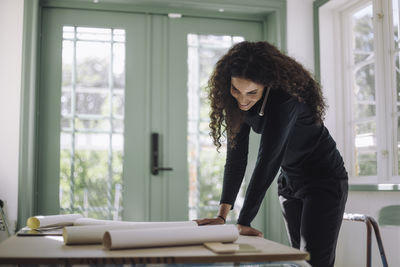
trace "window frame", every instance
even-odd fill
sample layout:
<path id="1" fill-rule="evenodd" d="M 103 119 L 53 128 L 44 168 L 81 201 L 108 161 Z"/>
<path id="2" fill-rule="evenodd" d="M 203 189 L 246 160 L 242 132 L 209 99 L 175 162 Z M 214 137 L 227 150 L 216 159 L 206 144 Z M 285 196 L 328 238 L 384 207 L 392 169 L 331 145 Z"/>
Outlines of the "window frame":
<path id="1" fill-rule="evenodd" d="M 342 96 L 336 99 L 342 99 L 342 103 L 338 103 L 338 109 L 344 109 L 344 120 L 340 122 L 340 118 L 336 118 L 337 126 L 343 128 L 344 157 L 348 172 L 351 184 L 400 184 L 400 177 L 397 170 L 398 168 L 397 127 L 396 121 L 400 115 L 396 110 L 396 95 L 394 61 L 392 60 L 394 51 L 392 14 L 391 1 L 373 0 L 362 0 L 360 1 L 352 1 L 346 5 L 342 5 L 335 13 L 336 21 L 340 23 L 339 31 L 336 31 L 336 37 L 340 39 L 341 50 L 340 52 L 341 64 L 340 62 L 342 89 Z M 352 34 L 350 24 L 351 14 L 370 3 L 372 3 L 373 8 L 374 46 L 374 61 L 376 108 L 376 120 L 377 176 L 355 176 L 354 172 L 355 166 L 354 122 L 353 113 L 355 105 L 352 84 Z"/>

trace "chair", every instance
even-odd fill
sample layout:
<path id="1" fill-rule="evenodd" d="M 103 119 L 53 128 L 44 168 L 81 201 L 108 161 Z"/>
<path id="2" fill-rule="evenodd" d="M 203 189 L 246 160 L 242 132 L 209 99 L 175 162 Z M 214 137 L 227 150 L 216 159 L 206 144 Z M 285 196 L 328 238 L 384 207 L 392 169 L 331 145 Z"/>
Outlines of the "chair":
<path id="1" fill-rule="evenodd" d="M 343 220 L 360 222 L 364 222 L 366 224 L 367 230 L 367 252 L 366 265 L 367 267 L 371 267 L 371 234 L 373 228 L 375 234 L 380 254 L 383 266 L 388 267 L 388 265 L 380 233 L 378 224 L 376 223 L 375 219 L 369 216 L 361 214 L 344 213 Z"/>

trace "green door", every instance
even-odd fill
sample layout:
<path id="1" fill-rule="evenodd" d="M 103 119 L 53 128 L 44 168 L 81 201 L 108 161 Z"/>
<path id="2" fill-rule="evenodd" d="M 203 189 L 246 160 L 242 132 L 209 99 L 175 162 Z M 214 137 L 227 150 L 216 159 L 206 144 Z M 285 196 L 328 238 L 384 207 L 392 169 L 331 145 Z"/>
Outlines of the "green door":
<path id="1" fill-rule="evenodd" d="M 148 188 L 147 182 L 149 177 L 148 136 L 149 100 L 150 92 L 146 78 L 147 70 L 146 16 L 137 14 L 84 11 L 63 9 L 45 9 L 43 13 L 41 48 L 41 69 L 39 115 L 38 180 L 36 214 L 53 214 L 78 212 L 90 217 L 108 219 L 147 220 Z"/>
<path id="2" fill-rule="evenodd" d="M 208 116 L 209 110 L 206 85 L 214 65 L 217 61 L 233 44 L 245 40 L 263 40 L 263 28 L 261 23 L 257 22 L 239 21 L 224 19 L 210 19 L 183 17 L 169 20 L 169 79 L 169 109 L 167 114 L 170 119 L 168 135 L 169 155 L 170 165 L 176 169 L 174 174 L 170 175 L 169 180 L 170 191 L 175 193 L 167 200 L 170 204 L 168 213 L 171 218 L 177 217 L 182 218 L 188 214 L 190 219 L 215 216 L 219 205 L 225 156 L 225 148 L 218 154 L 212 143 L 209 134 L 209 120 Z M 230 218 L 234 221 L 243 200 L 241 192 L 235 210 Z M 181 196 L 177 197 L 178 192 Z"/>
<path id="3" fill-rule="evenodd" d="M 50 214 L 78 212 L 90 217 L 108 219 L 166 221 L 191 219 L 215 214 L 221 189 L 222 175 L 225 154 L 223 149 L 218 155 L 208 136 L 208 108 L 204 86 L 215 62 L 232 44 L 245 40 L 263 40 L 263 24 L 257 22 L 185 17 L 175 19 L 162 15 L 74 10 L 49 8 L 44 10 L 42 27 L 39 120 L 38 178 L 36 214 Z M 169 167 L 173 170 L 162 170 L 155 174 L 151 173 L 152 161 L 152 133 L 158 133 L 158 167 Z M 232 215 L 232 221 L 237 214 L 237 209 Z"/>

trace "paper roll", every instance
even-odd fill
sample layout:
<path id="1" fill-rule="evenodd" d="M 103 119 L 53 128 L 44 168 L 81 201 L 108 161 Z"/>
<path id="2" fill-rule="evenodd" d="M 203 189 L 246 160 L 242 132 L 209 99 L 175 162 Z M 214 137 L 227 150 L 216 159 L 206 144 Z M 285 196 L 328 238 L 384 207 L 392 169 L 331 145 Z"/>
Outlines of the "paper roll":
<path id="1" fill-rule="evenodd" d="M 82 218 L 75 220 L 74 225 L 75 226 L 83 226 L 104 225 L 131 225 L 144 224 L 149 225 L 154 224 L 155 226 L 167 224 L 170 225 L 183 226 L 181 225 L 197 226 L 197 223 L 194 221 L 182 221 L 162 222 L 142 222 L 122 221 L 106 220 L 102 220 L 90 218 Z"/>
<path id="2" fill-rule="evenodd" d="M 236 241 L 239 235 L 236 225 L 211 225 L 209 226 L 187 227 L 161 228 L 149 229 L 125 230 L 127 229 L 110 230 L 105 233 L 103 239 L 103 244 L 106 249 L 121 249 L 134 248 L 155 247 L 168 246 L 193 245 L 202 244 L 208 242 L 232 242 Z"/>
<path id="3" fill-rule="evenodd" d="M 114 224 L 96 225 L 74 226 L 68 226 L 63 229 L 63 236 L 65 245 L 80 244 L 101 244 L 103 240 L 103 237 L 106 231 L 110 230 L 127 229 L 145 229 L 183 227 L 197 227 L 197 223 L 193 221 L 179 221 L 175 222 L 119 222 Z"/>
<path id="4" fill-rule="evenodd" d="M 73 225 L 74 221 L 78 219 L 84 217 L 80 214 L 66 214 L 64 215 L 59 215 L 41 216 L 37 216 L 31 217 L 27 219 L 27 226 L 32 229 L 47 228 L 60 226 L 60 227 L 64 226 Z"/>

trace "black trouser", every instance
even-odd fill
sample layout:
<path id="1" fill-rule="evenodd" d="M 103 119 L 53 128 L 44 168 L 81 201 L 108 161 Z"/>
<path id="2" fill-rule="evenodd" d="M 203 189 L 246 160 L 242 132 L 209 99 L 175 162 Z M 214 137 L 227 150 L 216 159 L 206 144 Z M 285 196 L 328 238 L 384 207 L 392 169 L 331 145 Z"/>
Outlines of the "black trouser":
<path id="1" fill-rule="evenodd" d="M 343 179 L 332 178 L 328 179 L 313 180 L 287 179 L 281 174 L 278 180 L 278 192 L 282 210 L 286 224 L 291 246 L 311 253 L 309 263 L 314 267 L 334 267 L 335 253 L 338 236 L 343 217 L 348 190 L 348 185 L 347 176 Z"/>

